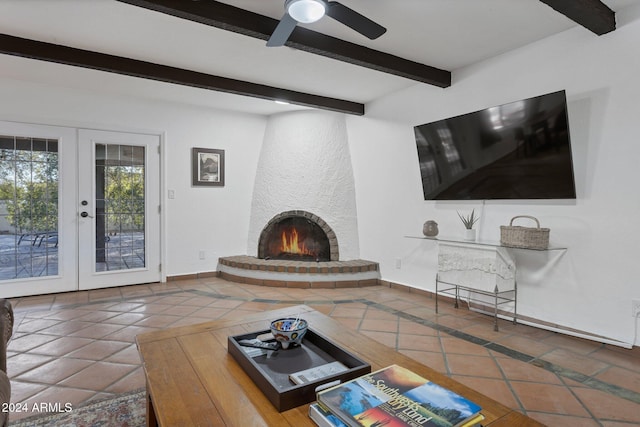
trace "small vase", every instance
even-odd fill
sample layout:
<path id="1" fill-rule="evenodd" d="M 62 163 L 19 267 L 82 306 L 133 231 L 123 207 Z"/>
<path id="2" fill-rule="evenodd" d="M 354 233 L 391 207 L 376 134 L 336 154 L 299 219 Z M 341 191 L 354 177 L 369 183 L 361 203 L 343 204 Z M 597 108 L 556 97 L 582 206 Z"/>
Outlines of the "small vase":
<path id="1" fill-rule="evenodd" d="M 465 229 L 465 232 L 464 239 L 470 241 L 475 241 L 476 239 L 476 230 L 474 229 Z"/>
<path id="2" fill-rule="evenodd" d="M 438 229 L 438 225 L 435 221 L 431 220 L 424 222 L 423 229 L 423 234 L 427 237 L 428 237 L 432 238 L 437 236 L 439 231 Z"/>

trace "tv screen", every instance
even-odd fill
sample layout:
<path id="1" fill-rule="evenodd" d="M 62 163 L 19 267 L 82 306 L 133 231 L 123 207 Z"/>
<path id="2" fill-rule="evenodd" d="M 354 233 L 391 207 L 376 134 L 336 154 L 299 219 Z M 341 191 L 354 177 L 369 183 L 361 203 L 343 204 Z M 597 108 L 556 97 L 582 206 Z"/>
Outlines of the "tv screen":
<path id="1" fill-rule="evenodd" d="M 424 200 L 479 200 L 502 199 L 576 199 L 565 91 L 559 91 L 414 127 L 424 195 Z"/>

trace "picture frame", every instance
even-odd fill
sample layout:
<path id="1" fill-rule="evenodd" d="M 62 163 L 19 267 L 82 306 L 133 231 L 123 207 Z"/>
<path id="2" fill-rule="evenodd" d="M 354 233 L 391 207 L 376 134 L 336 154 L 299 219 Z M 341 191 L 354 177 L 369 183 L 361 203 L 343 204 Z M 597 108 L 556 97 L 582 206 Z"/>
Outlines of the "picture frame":
<path id="1" fill-rule="evenodd" d="M 220 149 L 198 148 L 193 147 L 192 150 L 192 186 L 217 187 L 223 187 L 225 184 L 225 151 Z"/>

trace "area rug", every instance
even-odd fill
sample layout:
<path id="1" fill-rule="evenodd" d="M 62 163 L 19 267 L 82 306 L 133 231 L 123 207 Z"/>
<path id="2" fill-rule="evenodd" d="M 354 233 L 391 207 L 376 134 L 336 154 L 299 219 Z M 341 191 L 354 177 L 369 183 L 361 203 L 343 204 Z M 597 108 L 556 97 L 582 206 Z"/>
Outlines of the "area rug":
<path id="1" fill-rule="evenodd" d="M 74 408 L 69 413 L 43 414 L 9 422 L 9 427 L 137 427 L 142 427 L 146 425 L 146 390 L 137 390 L 98 401 L 92 401 Z"/>

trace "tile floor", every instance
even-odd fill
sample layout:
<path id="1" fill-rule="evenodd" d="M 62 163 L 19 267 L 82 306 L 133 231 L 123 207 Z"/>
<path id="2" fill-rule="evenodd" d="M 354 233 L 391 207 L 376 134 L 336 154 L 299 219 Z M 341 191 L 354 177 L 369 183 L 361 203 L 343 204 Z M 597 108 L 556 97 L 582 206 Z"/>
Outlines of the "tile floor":
<path id="1" fill-rule="evenodd" d="M 442 304 L 439 315 L 435 315 L 433 299 L 424 295 L 381 286 L 344 289 L 288 289 L 236 284 L 217 277 L 109 289 L 13 299 L 16 321 L 8 352 L 8 372 L 12 382 L 12 402 L 32 407 L 33 403 L 55 402 L 76 404 L 144 387 L 144 378 L 134 341 L 136 335 L 142 332 L 236 316 L 293 304 L 304 303 L 371 337 L 432 367 L 550 426 L 640 426 L 640 347 L 629 350 L 571 337 L 505 321 L 500 321 L 500 332 L 494 332 L 490 317 Z M 15 411 L 11 416 L 14 420 L 33 414 Z"/>

